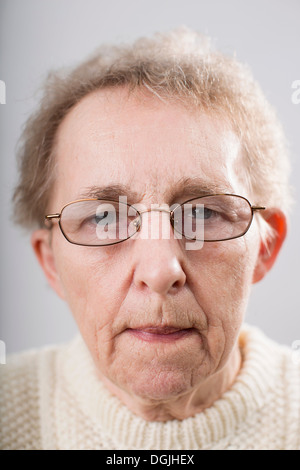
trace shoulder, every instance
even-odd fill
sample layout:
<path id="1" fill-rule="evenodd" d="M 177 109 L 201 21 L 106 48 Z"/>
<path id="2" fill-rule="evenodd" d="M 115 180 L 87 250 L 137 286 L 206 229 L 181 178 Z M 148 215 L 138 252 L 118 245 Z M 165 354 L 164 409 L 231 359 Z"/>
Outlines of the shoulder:
<path id="1" fill-rule="evenodd" d="M 277 344 L 271 341 L 274 352 L 278 353 L 276 366 L 277 368 L 277 394 L 274 390 L 274 395 L 277 399 L 276 403 L 278 411 L 282 407 L 282 420 L 285 426 L 284 441 L 285 439 L 284 450 L 300 450 L 300 357 L 299 352 L 287 346 Z"/>
<path id="2" fill-rule="evenodd" d="M 40 349 L 32 350 L 7 356 L 7 364 L 0 364 L 0 449 L 11 450 L 37 450 L 41 448 L 41 415 L 40 411 L 41 403 L 41 388 L 42 382 L 43 364 L 47 364 L 46 369 L 51 368 L 51 361 L 58 347 L 47 347 Z"/>
<path id="3" fill-rule="evenodd" d="M 300 351 L 298 343 L 290 347 L 280 344 L 267 336 L 261 330 L 256 327 L 245 325 L 240 336 L 240 341 L 247 357 L 252 356 L 252 374 L 259 374 L 260 379 L 260 383 L 265 383 L 268 387 L 269 391 L 265 390 L 266 394 L 266 401 L 264 409 L 270 411 L 270 420 L 278 429 L 281 428 L 285 449 L 300 449 Z"/>
<path id="4" fill-rule="evenodd" d="M 281 346 L 277 346 L 281 354 L 281 363 L 278 364 L 279 372 L 279 378 L 278 382 L 281 387 L 285 412 L 284 412 L 286 427 L 286 449 L 291 450 L 300 450 L 300 356 L 299 351 L 289 347 L 280 345 Z"/>
<path id="5" fill-rule="evenodd" d="M 241 349 L 246 350 L 246 355 L 255 355 L 258 359 L 261 358 L 261 363 L 265 368 L 265 373 L 268 374 L 269 372 L 279 380 L 286 385 L 290 385 L 290 389 L 299 391 L 300 383 L 300 342 L 291 347 L 281 344 L 270 338 L 261 330 L 259 328 L 245 324 L 242 329 L 239 340 L 241 345 Z M 300 402 L 300 393 L 296 397 Z M 268 366 L 272 369 L 271 371 L 267 370 Z"/>

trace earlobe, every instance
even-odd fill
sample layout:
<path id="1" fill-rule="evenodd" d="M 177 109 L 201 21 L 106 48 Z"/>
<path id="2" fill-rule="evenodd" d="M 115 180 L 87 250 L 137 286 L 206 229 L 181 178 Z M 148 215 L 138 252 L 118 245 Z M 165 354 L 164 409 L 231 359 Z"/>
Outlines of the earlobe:
<path id="1" fill-rule="evenodd" d="M 286 237 L 287 229 L 287 224 L 286 217 L 282 211 L 275 209 L 273 210 L 269 210 L 264 213 L 264 219 L 271 228 L 273 233 L 265 240 L 261 240 L 257 261 L 253 276 L 253 283 L 256 283 L 263 279 L 270 270 L 274 264 L 284 241 Z"/>
<path id="2" fill-rule="evenodd" d="M 45 229 L 38 229 L 33 232 L 31 238 L 31 243 L 34 251 L 39 263 L 42 268 L 47 279 L 50 285 L 61 298 L 64 299 L 63 289 L 62 288 L 60 278 L 56 268 L 55 260 L 53 250 L 50 241 L 50 234 L 49 230 Z"/>

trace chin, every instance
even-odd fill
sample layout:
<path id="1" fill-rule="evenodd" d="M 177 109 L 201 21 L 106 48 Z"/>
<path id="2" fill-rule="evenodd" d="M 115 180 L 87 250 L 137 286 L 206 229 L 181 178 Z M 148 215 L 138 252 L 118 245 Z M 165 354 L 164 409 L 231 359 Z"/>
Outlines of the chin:
<path id="1" fill-rule="evenodd" d="M 188 373 L 180 371 L 172 371 L 168 370 L 160 371 L 159 370 L 151 374 L 147 374 L 148 376 L 132 383 L 129 387 L 134 395 L 144 400 L 162 402 L 175 399 L 189 392 L 193 387 L 191 377 L 192 379 L 192 373 L 189 378 Z"/>

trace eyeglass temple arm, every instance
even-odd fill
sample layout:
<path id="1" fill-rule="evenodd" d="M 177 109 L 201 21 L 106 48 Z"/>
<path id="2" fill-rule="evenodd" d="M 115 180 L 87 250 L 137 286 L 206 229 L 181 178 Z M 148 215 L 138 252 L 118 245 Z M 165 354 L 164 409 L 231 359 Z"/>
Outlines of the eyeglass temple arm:
<path id="1" fill-rule="evenodd" d="M 55 213 L 57 214 L 50 214 L 45 216 L 45 224 L 47 228 L 51 228 L 53 224 L 52 223 L 52 219 L 60 219 L 61 215 L 62 214 Z"/>
<path id="2" fill-rule="evenodd" d="M 267 207 L 259 206 L 251 206 L 252 212 L 263 210 L 267 209 L 265 208 Z"/>

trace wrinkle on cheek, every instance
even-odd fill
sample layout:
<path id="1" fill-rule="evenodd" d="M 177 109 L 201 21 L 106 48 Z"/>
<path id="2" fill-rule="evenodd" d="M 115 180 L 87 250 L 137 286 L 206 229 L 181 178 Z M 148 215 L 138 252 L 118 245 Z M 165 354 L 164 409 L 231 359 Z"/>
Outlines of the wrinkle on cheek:
<path id="1" fill-rule="evenodd" d="M 252 251 L 245 239 L 241 238 L 234 241 L 218 245 L 205 247 L 194 264 L 193 269 L 198 269 L 198 276 L 194 274 L 190 277 L 195 280 L 192 285 L 192 290 L 197 301 L 207 320 L 207 330 L 201 332 L 208 360 L 212 367 L 217 368 L 223 364 L 235 343 L 245 312 L 251 285 L 253 258 L 251 261 Z"/>
<path id="2" fill-rule="evenodd" d="M 226 330 L 224 330 L 224 326 L 221 318 L 214 318 L 213 321 L 208 321 L 208 328 L 204 335 L 202 335 L 202 338 L 207 355 L 207 362 L 212 365 L 215 371 L 218 367 L 225 352 L 226 338 Z"/>
<path id="3" fill-rule="evenodd" d="M 109 320 L 104 323 L 103 324 L 100 318 L 99 321 L 95 323 L 94 328 L 94 342 L 96 353 L 96 362 L 98 365 L 104 362 L 106 367 L 110 367 L 114 363 L 115 359 L 118 355 L 114 336 L 112 332 L 111 326 L 111 322 Z M 102 360 L 105 359 L 105 361 Z"/>
<path id="4" fill-rule="evenodd" d="M 62 282 L 66 293 L 66 300 L 82 335 L 90 350 L 96 364 L 102 364 L 104 368 L 110 366 L 116 358 L 115 323 L 122 300 L 122 288 L 118 289 L 121 283 L 120 276 L 122 270 L 120 264 L 124 261 L 122 256 L 116 256 L 116 249 L 94 249 L 81 250 L 79 246 L 78 256 L 71 256 L 69 252 L 60 256 Z"/>

